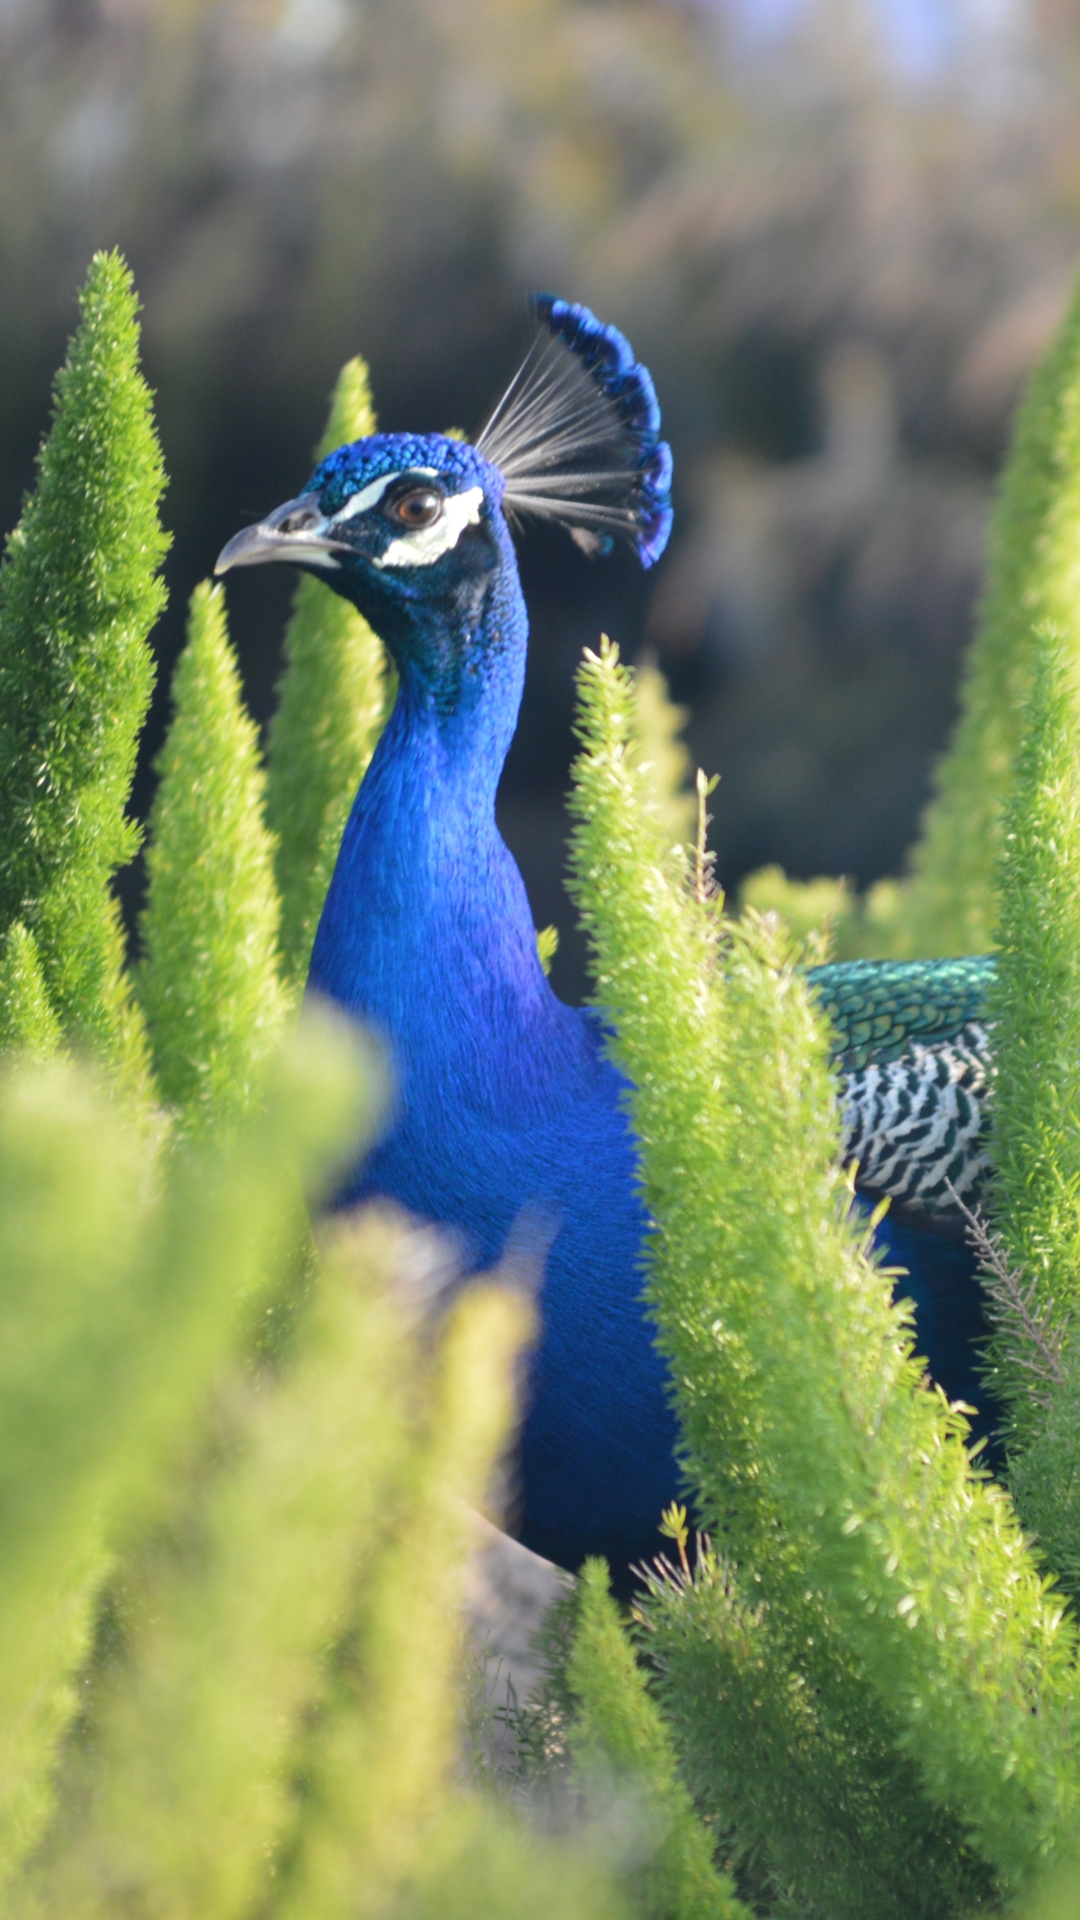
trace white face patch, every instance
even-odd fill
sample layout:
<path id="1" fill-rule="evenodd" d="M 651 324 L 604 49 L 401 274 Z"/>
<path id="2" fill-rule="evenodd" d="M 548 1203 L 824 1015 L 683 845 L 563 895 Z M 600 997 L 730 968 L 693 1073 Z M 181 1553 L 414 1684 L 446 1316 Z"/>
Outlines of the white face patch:
<path id="1" fill-rule="evenodd" d="M 365 512 L 379 502 L 391 484 L 408 474 L 414 473 L 428 477 L 437 477 L 437 469 L 417 467 L 386 474 L 370 483 L 353 495 L 333 517 L 330 524 L 339 524 Z"/>
<path id="2" fill-rule="evenodd" d="M 481 486 L 476 486 L 446 498 L 442 515 L 433 525 L 412 531 L 392 540 L 384 554 L 373 563 L 381 568 L 389 566 L 429 566 L 456 546 L 466 526 L 478 523 L 484 495 Z"/>

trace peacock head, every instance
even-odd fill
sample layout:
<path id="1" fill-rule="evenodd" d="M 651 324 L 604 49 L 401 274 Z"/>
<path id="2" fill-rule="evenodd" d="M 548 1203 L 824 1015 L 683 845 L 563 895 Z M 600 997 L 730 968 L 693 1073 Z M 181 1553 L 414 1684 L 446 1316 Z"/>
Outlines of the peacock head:
<path id="1" fill-rule="evenodd" d="M 536 333 L 528 354 L 474 445 L 443 435 L 379 434 L 339 448 L 319 465 L 303 492 L 228 542 L 214 570 L 283 560 L 313 572 L 360 608 L 395 650 L 407 656 L 449 623 L 475 631 L 494 586 L 514 564 L 508 524 L 524 513 L 560 522 L 590 555 L 608 551 L 618 537 L 629 541 L 646 568 L 660 556 L 670 533 L 671 452 L 659 436 L 660 418 L 653 384 L 620 332 L 599 322 L 587 309 L 542 294 L 535 299 Z"/>

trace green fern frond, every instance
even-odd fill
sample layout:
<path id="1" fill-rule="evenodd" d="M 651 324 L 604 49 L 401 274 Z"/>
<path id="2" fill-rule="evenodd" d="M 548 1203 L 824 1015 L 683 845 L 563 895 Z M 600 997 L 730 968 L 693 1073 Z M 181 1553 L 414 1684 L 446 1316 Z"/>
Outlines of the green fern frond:
<path id="1" fill-rule="evenodd" d="M 281 946 L 286 980 L 295 990 L 303 986 L 315 933 L 351 805 L 393 701 L 394 679 L 383 647 L 359 612 L 315 577 L 304 576 L 297 587 L 284 643 L 285 665 L 269 737 L 268 820 L 277 840 L 276 869 L 282 904 Z M 357 357 L 344 366 L 332 397 L 328 423 L 315 457 L 320 460 L 340 445 L 376 432 L 366 365 Z"/>

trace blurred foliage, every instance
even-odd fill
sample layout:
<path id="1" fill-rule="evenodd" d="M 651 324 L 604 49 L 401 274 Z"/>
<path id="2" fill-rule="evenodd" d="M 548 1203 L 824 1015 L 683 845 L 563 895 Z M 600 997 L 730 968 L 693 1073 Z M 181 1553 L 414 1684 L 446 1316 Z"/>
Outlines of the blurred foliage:
<path id="1" fill-rule="evenodd" d="M 880 957 L 892 954 L 901 943 L 904 896 L 899 882 L 883 879 L 860 897 L 848 879 L 819 876 L 807 881 L 792 880 L 779 866 L 770 865 L 746 877 L 739 891 L 739 906 L 744 911 L 749 908 L 760 914 L 776 913 L 787 923 L 797 944 L 821 939 L 825 956 L 838 961 L 866 957 Z"/>
<path id="2" fill-rule="evenodd" d="M 465 1503 L 480 1501 L 511 1422 L 513 1359 L 529 1331 L 531 1309 L 512 1285 L 472 1285 L 453 1306 L 437 1340 L 414 1325 L 425 1282 L 423 1237 L 398 1217 L 371 1213 L 329 1234 L 292 1342 L 272 1360 L 253 1352 L 250 1335 L 290 1259 L 298 1183 L 317 1193 L 338 1156 L 353 1153 L 380 1097 L 355 1038 L 315 1021 L 271 1068 L 260 1111 L 231 1135 L 177 1151 L 149 1182 L 146 1139 L 78 1069 L 16 1068 L 0 1084 L 0 1236 L 4 1251 L 3 1488 L 0 1852 L 5 1912 L 23 1920 L 133 1912 L 152 1920 L 241 1920 L 246 1913 L 329 1915 L 466 1913 L 480 1888 L 491 1916 L 617 1920 L 623 1909 L 596 1838 L 545 1839 L 464 1789 L 454 1779 L 461 1635 L 455 1598 L 469 1536 Z"/>
<path id="3" fill-rule="evenodd" d="M 966 660 L 960 688 L 960 715 L 951 741 L 934 774 L 934 793 L 901 882 L 881 881 L 860 899 L 848 880 L 794 881 L 773 865 L 746 879 L 741 896 L 749 905 L 779 911 L 797 933 L 823 926 L 838 956 L 928 957 L 986 951 L 996 942 L 998 905 L 1008 913 L 1015 898 L 1008 882 L 1016 847 L 1005 849 L 1002 901 L 995 897 L 995 867 L 1001 857 L 1009 791 L 1015 773 L 1042 794 L 1048 817 L 1040 822 L 1030 794 L 1022 803 L 1034 837 L 1020 864 L 1026 886 L 1036 844 L 1046 840 L 1046 925 L 1023 935 L 1035 939 L 1024 963 L 1031 981 L 1054 977 L 1066 960 L 1068 935 L 1053 960 L 1054 901 L 1068 891 L 1069 797 L 1056 788 L 1068 758 L 1061 729 L 1067 725 L 1068 696 L 1060 687 L 1055 705 L 1057 736 L 1044 740 L 1049 718 L 1026 711 L 1034 668 L 1052 646 L 1061 650 L 1065 676 L 1080 684 L 1080 651 L 1076 611 L 1080 564 L 1076 486 L 1080 424 L 1080 291 L 1079 287 L 1016 415 L 1011 456 L 1001 477 L 979 624 Z M 1055 1032 L 1050 1015 L 1040 1044 L 1033 1046 L 1036 1075 Z M 1038 771 L 1016 755 L 1047 754 Z M 1020 1086 L 1023 1070 L 1018 1057 L 1013 1085 Z"/>

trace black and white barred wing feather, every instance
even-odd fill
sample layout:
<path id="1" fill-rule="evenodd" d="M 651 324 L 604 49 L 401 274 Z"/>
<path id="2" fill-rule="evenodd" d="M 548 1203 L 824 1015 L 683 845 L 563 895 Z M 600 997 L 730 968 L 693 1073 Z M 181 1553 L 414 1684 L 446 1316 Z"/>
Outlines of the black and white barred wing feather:
<path id="1" fill-rule="evenodd" d="M 995 971 L 992 956 L 917 962 L 859 961 L 814 969 L 808 977 L 832 1025 L 840 1084 L 843 1163 L 857 1165 L 856 1183 L 866 1194 L 888 1196 L 896 1208 L 921 1217 L 928 1224 L 955 1231 L 963 1224 L 955 1196 L 968 1206 L 975 1204 L 989 1167 L 990 1044 L 986 1019 L 986 995 Z"/>

